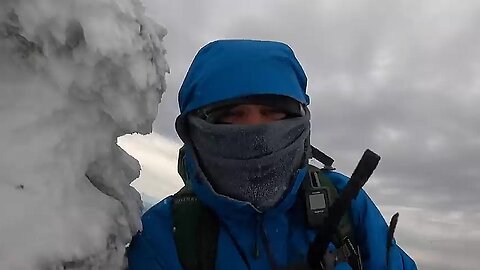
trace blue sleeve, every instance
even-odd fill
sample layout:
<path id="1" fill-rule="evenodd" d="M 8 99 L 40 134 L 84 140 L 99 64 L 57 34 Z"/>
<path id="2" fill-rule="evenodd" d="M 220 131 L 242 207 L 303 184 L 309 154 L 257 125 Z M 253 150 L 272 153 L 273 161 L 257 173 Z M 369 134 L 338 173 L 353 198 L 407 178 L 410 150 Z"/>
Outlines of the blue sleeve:
<path id="1" fill-rule="evenodd" d="M 355 200 L 353 200 L 351 207 L 351 215 L 354 223 L 356 239 L 360 247 L 364 269 L 368 270 L 372 269 L 405 270 L 413 270 L 417 269 L 414 261 L 399 247 L 394 243 L 387 252 L 387 241 L 388 227 L 381 213 L 363 189 L 361 190 Z M 337 173 L 331 173 L 330 178 L 335 186 L 340 190 L 344 188 L 349 178 Z"/>
<path id="2" fill-rule="evenodd" d="M 413 260 L 394 243 L 388 252 L 387 247 L 387 242 L 388 226 L 380 212 L 373 202 L 368 196 L 365 191 L 362 190 L 352 204 L 352 216 L 355 227 L 355 233 L 358 238 L 357 240 L 360 245 L 365 269 L 413 270 L 417 268 Z"/>
<path id="3" fill-rule="evenodd" d="M 399 269 L 404 270 L 417 270 L 417 267 L 415 263 L 398 245 L 394 244 L 390 249 L 388 261 L 388 270 L 395 270 Z"/>
<path id="4" fill-rule="evenodd" d="M 151 208 L 142 216 L 143 231 L 137 234 L 132 240 L 130 245 L 127 250 L 127 254 L 129 270 L 182 270 L 176 251 L 176 247 L 173 235 L 173 227 L 171 211 L 171 197 L 168 197 Z"/>
<path id="5" fill-rule="evenodd" d="M 147 239 L 146 240 L 140 232 L 132 239 L 132 241 L 127 249 L 128 267 L 129 270 L 141 270 L 145 269 L 154 270 L 167 270 L 162 268 L 151 247 Z"/>

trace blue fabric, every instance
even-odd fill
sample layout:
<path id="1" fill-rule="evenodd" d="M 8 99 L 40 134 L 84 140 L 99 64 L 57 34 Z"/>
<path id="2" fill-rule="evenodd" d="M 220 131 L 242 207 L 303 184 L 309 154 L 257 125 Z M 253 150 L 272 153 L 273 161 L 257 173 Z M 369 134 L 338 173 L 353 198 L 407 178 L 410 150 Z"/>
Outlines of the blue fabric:
<path id="1" fill-rule="evenodd" d="M 187 143 L 185 154 L 186 173 L 194 191 L 200 200 L 217 214 L 221 222 L 220 227 L 216 269 L 243 270 L 248 268 L 246 264 L 253 270 L 263 270 L 295 264 L 305 263 L 309 245 L 315 237 L 316 232 L 306 228 L 304 211 L 296 202 L 298 191 L 307 171 L 307 167 L 297 171 L 295 180 L 283 200 L 276 206 L 263 213 L 259 212 L 249 203 L 234 200 L 217 194 L 205 180 L 190 148 Z M 179 96 L 181 114 L 180 119 L 189 112 L 209 104 L 234 98 L 258 94 L 274 94 L 288 96 L 308 105 L 309 99 L 305 92 L 307 79 L 301 67 L 290 48 L 286 44 L 275 42 L 239 40 L 229 40 L 210 43 L 200 50 L 194 60 L 182 86 Z M 130 270 L 181 270 L 174 241 L 171 208 L 172 198 L 168 197 L 147 211 L 142 218 L 143 230 L 133 238 L 127 253 Z M 395 244 L 387 255 L 387 225 L 379 211 L 363 189 L 352 204 L 351 209 L 357 240 L 360 244 L 364 268 L 368 270 L 389 269 L 416 269 L 415 263 Z M 340 191 L 349 179 L 340 173 L 330 172 L 327 176 Z M 346 270 L 350 268 L 346 263 L 338 264 L 336 270 Z M 246 263 L 241 257 L 242 252 L 246 258 Z"/>

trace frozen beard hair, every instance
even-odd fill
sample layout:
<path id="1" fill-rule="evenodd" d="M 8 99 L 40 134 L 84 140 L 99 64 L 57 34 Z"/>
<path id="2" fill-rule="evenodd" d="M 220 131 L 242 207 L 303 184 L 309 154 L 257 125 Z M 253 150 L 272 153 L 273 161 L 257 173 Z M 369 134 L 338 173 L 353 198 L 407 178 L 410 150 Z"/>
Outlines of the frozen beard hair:
<path id="1" fill-rule="evenodd" d="M 286 119 L 264 124 L 253 125 L 219 124 L 212 124 L 193 114 L 188 115 L 188 121 L 190 133 L 190 138 L 196 150 L 197 158 L 208 181 L 216 192 L 234 199 L 251 203 L 254 207 L 261 211 L 268 210 L 282 200 L 284 195 L 291 185 L 298 170 L 306 164 L 306 146 L 310 131 L 310 114 L 308 110 L 304 116 Z"/>

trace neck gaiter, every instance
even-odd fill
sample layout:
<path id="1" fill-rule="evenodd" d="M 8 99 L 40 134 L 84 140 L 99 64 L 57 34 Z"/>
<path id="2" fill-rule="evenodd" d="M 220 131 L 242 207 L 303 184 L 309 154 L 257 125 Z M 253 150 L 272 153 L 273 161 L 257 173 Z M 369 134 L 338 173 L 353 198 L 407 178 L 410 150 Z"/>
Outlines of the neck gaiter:
<path id="1" fill-rule="evenodd" d="M 237 200 L 249 202 L 259 210 L 264 211 L 276 205 L 283 197 L 285 193 L 289 188 L 296 175 L 297 170 L 305 164 L 306 143 L 310 133 L 310 115 L 308 111 L 305 116 L 286 119 L 265 124 L 253 125 L 236 125 L 212 124 L 194 115 L 189 115 L 188 120 L 191 140 L 196 150 L 197 158 L 204 173 L 214 190 L 218 193 Z"/>

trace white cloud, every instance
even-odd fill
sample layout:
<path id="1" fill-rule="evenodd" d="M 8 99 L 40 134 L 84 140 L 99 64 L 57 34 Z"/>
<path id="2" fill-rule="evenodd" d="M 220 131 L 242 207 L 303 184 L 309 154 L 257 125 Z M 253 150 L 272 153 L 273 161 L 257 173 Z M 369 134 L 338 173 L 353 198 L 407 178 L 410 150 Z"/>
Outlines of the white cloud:
<path id="1" fill-rule="evenodd" d="M 131 184 L 140 192 L 156 198 L 161 199 L 176 192 L 183 186 L 183 182 L 177 172 L 177 163 L 178 151 L 181 145 L 167 138 L 156 133 L 146 135 L 126 135 L 118 139 L 118 143 L 122 148 L 139 161 L 142 168 L 139 178 Z"/>
<path id="2" fill-rule="evenodd" d="M 446 210 L 435 210 L 428 208 L 400 207 L 397 205 L 380 205 L 383 213 L 390 215 L 398 211 L 400 216 L 396 234 L 397 241 L 409 254 L 414 255 L 418 264 L 428 269 L 444 270 L 455 269 L 478 269 L 478 259 L 476 253 L 480 248 L 480 229 L 478 225 L 480 221 L 480 216 L 459 210 L 454 211 Z"/>

